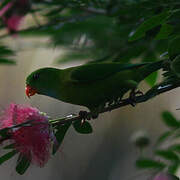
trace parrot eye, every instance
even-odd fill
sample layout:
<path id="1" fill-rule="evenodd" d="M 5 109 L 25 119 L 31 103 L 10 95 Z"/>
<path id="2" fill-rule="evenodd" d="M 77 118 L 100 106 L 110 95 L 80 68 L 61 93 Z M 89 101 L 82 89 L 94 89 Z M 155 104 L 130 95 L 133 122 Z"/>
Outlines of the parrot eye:
<path id="1" fill-rule="evenodd" d="M 38 79 L 40 75 L 38 74 L 40 73 L 37 73 L 33 75 L 33 79 L 36 80 Z"/>

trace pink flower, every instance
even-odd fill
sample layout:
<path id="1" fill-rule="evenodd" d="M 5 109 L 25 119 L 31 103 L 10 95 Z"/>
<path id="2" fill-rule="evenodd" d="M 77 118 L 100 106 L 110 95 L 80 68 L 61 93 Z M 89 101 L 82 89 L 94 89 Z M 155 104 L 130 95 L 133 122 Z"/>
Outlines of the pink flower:
<path id="1" fill-rule="evenodd" d="M 24 17 L 26 15 L 30 8 L 30 4 L 29 0 L 13 0 L 10 2 L 6 4 L 0 11 L 0 18 L 1 16 L 4 23 L 7 27 L 8 31 L 11 33 L 17 32 L 19 29 L 20 24 Z"/>
<path id="2" fill-rule="evenodd" d="M 19 29 L 20 24 L 24 17 L 24 16 L 19 15 L 15 14 L 9 17 L 3 17 L 3 20 L 4 22 L 7 26 L 7 28 L 10 33 L 17 32 Z"/>
<path id="3" fill-rule="evenodd" d="M 54 137 L 53 134 L 50 129 L 48 122 L 48 117 L 40 113 L 38 109 L 27 106 L 14 104 L 10 104 L 10 105 L 5 111 L 4 115 L 1 117 L 0 128 L 1 129 L 23 123 L 29 121 L 31 125 L 27 126 L 24 126 L 12 129 L 10 133 L 11 140 L 15 145 L 15 149 L 25 156 L 33 163 L 41 167 L 45 165 L 48 160 L 50 156 L 51 142 Z"/>
<path id="4" fill-rule="evenodd" d="M 14 3 L 11 2 L 7 3 L 7 5 L 3 7 L 0 11 L 0 16 L 3 16 L 7 11 L 7 10 L 11 8 L 13 4 Z"/>

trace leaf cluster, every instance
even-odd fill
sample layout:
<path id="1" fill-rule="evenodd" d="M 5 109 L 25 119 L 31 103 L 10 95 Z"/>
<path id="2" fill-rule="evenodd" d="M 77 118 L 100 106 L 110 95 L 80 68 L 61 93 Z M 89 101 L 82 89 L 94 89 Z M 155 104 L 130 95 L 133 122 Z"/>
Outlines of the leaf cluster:
<path id="1" fill-rule="evenodd" d="M 35 20 L 36 24 L 20 31 L 19 32 L 19 36 L 42 36 L 51 37 L 50 45 L 67 49 L 66 53 L 60 58 L 56 59 L 57 63 L 80 60 L 84 61 L 101 62 L 111 61 L 118 62 L 131 62 L 138 58 L 141 61 L 157 61 L 166 55 L 167 58 L 174 58 L 174 51 L 179 54 L 179 49 L 176 42 L 172 46 L 172 42 L 179 36 L 180 22 L 179 24 L 180 12 L 180 4 L 178 0 L 138 0 L 95 0 L 91 1 L 87 0 L 82 0 L 78 1 L 74 0 L 54 0 L 50 1 L 44 0 L 31 0 L 32 8 L 28 13 L 36 17 Z M 155 72 L 146 79 L 151 86 L 155 84 L 158 76 L 157 72 Z M 0 9 L 9 1 L 7 0 L 1 5 Z M 5 27 L 2 21 L 1 26 Z M 175 45 L 177 50 L 173 50 Z"/>
<path id="2" fill-rule="evenodd" d="M 162 119 L 163 123 L 167 126 L 168 130 L 161 134 L 156 141 L 153 149 L 153 153 L 152 157 L 140 156 L 136 162 L 136 167 L 142 169 L 149 169 L 153 170 L 154 174 L 164 170 L 168 173 L 174 175 L 176 175 L 176 173 L 180 165 L 180 145 L 178 142 L 178 140 L 180 136 L 180 120 L 176 119 L 173 115 L 173 114 L 168 111 L 164 111 L 162 114 Z"/>

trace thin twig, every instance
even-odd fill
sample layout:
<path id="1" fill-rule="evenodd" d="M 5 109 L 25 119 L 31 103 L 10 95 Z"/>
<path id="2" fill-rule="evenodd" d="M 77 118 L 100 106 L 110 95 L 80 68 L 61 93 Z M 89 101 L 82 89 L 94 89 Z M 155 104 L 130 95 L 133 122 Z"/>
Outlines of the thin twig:
<path id="1" fill-rule="evenodd" d="M 27 121 L 26 122 L 15 125 L 9 127 L 6 129 L 13 129 L 18 128 L 24 126 L 31 126 L 33 121 L 35 120 L 29 120 Z"/>

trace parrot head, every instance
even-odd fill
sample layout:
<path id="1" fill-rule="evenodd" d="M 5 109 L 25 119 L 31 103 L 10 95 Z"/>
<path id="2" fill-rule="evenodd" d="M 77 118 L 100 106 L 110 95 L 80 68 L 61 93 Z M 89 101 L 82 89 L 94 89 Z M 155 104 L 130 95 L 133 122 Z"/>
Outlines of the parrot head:
<path id="1" fill-rule="evenodd" d="M 35 95 L 36 93 L 39 94 L 45 95 L 53 97 L 56 97 L 58 93 L 58 89 L 59 75 L 61 70 L 60 69 L 50 68 L 41 68 L 43 69 L 39 69 L 31 73 L 26 79 L 26 95 L 29 97 Z"/>

